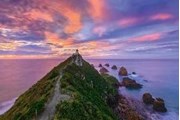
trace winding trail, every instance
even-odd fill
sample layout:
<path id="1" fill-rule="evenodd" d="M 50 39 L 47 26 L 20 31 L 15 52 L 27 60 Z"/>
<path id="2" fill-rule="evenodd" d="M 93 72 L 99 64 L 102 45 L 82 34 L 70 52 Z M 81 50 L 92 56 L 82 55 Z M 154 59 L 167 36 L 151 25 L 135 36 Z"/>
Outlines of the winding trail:
<path id="1" fill-rule="evenodd" d="M 63 94 L 61 94 L 60 87 L 60 80 L 62 77 L 62 73 L 60 73 L 60 75 L 56 78 L 54 79 L 58 79 L 55 86 L 54 93 L 54 94 L 51 99 L 47 104 L 45 107 L 45 110 L 41 113 L 37 119 L 38 120 L 52 120 L 54 116 L 56 108 L 56 105 L 61 101 L 66 100 L 70 98 L 70 96 Z"/>

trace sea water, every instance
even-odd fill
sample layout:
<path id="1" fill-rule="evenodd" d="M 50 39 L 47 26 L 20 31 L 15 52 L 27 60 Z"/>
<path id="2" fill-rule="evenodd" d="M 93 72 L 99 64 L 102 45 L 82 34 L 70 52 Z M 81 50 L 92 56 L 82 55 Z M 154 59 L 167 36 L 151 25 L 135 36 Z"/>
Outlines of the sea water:
<path id="1" fill-rule="evenodd" d="M 110 67 L 107 67 L 109 74 L 113 75 L 120 81 L 121 79 L 117 72 L 121 66 L 127 67 L 128 73 L 136 72 L 136 75 L 129 75 L 139 83 L 143 84 L 143 88 L 139 90 L 129 90 L 125 88 L 120 88 L 120 92 L 125 95 L 140 101 L 142 101 L 142 97 L 143 93 L 147 92 L 151 93 L 155 97 L 160 97 L 164 99 L 168 112 L 160 115 L 160 118 L 153 114 L 150 116 L 155 120 L 178 120 L 178 116 L 179 105 L 178 100 L 178 84 L 179 86 L 178 77 L 179 72 L 178 64 L 178 60 L 144 60 L 122 59 L 117 60 L 107 59 L 102 59 L 98 60 L 95 59 L 91 60 L 86 60 L 94 65 L 97 70 L 99 69 L 98 66 L 101 63 L 103 66 L 106 62 L 110 64 Z M 47 73 L 56 65 L 63 61 L 58 59 L 35 59 L 29 60 L 0 60 L 0 114 L 2 114 L 10 108 L 13 104 L 16 98 L 28 89 Z M 111 67 L 112 65 L 116 65 L 118 68 L 118 70 L 112 70 Z"/>

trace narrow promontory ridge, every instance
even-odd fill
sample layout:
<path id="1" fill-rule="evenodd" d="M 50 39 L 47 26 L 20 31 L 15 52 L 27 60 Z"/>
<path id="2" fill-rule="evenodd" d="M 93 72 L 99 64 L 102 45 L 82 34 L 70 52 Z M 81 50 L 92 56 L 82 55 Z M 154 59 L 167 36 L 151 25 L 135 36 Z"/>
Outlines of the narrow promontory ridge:
<path id="1" fill-rule="evenodd" d="M 114 77 L 104 73 L 100 74 L 94 67 L 84 60 L 77 50 L 74 54 L 61 63 L 55 67 L 46 75 L 24 93 L 18 97 L 14 104 L 12 108 L 7 111 L 7 112 L 0 116 L 0 120 L 139 120 L 143 119 L 126 105 L 127 109 L 125 112 L 130 112 L 129 114 L 122 111 L 126 109 L 120 102 L 125 102 L 125 100 L 122 96 L 118 94 L 118 91 L 116 87 L 117 81 Z M 130 118 L 126 116 L 131 115 Z"/>

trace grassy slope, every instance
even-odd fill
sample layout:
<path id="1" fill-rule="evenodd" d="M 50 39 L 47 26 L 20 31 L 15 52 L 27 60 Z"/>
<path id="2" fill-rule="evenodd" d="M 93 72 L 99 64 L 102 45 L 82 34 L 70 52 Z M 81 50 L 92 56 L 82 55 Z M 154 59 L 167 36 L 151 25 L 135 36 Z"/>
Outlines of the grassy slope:
<path id="1" fill-rule="evenodd" d="M 115 95 L 117 91 L 111 86 L 112 82 L 108 82 L 110 81 L 104 79 L 91 65 L 84 61 L 83 60 L 83 67 L 76 66 L 75 64 L 70 65 L 64 70 L 64 74 L 60 82 L 61 82 L 61 88 L 64 94 L 69 94 L 71 97 L 71 99 L 64 101 L 59 103 L 56 108 L 56 112 L 54 120 L 103 120 L 116 120 L 117 118 L 112 111 L 112 109 L 107 105 L 106 100 L 107 96 L 111 95 Z"/>
<path id="2" fill-rule="evenodd" d="M 59 70 L 68 64 L 70 60 L 70 58 L 68 58 L 68 59 L 54 68 L 45 76 L 35 84 L 28 90 L 18 98 L 12 108 L 6 112 L 6 113 L 1 116 L 0 115 L 0 120 L 29 120 L 35 117 L 37 112 L 38 115 L 39 114 L 41 113 L 44 108 L 45 104 L 48 100 L 52 94 L 54 89 L 55 85 L 57 79 L 55 79 L 59 74 Z"/>

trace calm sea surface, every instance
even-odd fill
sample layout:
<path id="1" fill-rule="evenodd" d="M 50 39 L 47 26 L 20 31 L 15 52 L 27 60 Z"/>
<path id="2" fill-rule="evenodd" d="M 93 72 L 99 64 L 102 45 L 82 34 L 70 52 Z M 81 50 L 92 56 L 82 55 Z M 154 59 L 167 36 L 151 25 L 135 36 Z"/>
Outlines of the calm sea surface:
<path id="1" fill-rule="evenodd" d="M 155 97 L 160 97 L 164 99 L 167 107 L 168 111 L 164 116 L 163 120 L 178 120 L 178 111 L 179 107 L 178 98 L 178 87 L 179 83 L 178 79 L 179 73 L 178 64 L 179 66 L 178 60 L 87 60 L 92 64 L 98 69 L 99 62 L 102 64 L 109 63 L 111 67 L 113 65 L 117 65 L 119 69 L 121 65 L 122 66 L 126 67 L 129 73 L 133 72 L 137 72 L 137 76 L 131 76 L 140 83 L 143 84 L 143 88 L 140 90 L 130 90 L 123 88 L 120 89 L 121 92 L 126 95 L 132 97 L 136 99 L 141 100 L 142 94 L 145 92 L 149 92 Z M 17 97 L 27 90 L 55 66 L 64 60 L 52 59 L 40 59 L 34 60 L 0 60 L 0 114 L 1 114 L 10 108 L 16 97 Z M 117 73 L 119 71 L 112 70 L 108 68 L 111 74 L 120 80 L 120 79 Z"/>

